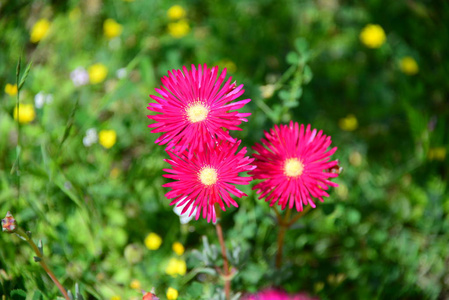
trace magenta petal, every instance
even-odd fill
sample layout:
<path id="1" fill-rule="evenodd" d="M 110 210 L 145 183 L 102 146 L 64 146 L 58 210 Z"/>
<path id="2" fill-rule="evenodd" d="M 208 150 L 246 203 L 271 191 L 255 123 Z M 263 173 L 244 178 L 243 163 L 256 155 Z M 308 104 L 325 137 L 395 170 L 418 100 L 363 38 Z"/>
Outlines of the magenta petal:
<path id="1" fill-rule="evenodd" d="M 302 211 L 305 205 L 310 205 L 314 208 L 315 204 L 311 198 L 316 198 L 323 202 L 323 197 L 328 197 L 327 188 L 339 185 L 328 180 L 338 176 L 337 172 L 333 174 L 329 169 L 337 165 L 337 161 L 330 161 L 330 156 L 336 152 L 336 147 L 329 149 L 331 142 L 331 138 L 325 135 L 320 131 L 311 128 L 310 124 L 306 126 L 291 122 L 287 125 L 276 125 L 269 132 L 265 132 L 265 138 L 261 139 L 261 144 L 257 144 L 252 148 L 257 152 L 253 154 L 255 169 L 249 172 L 253 179 L 262 180 L 253 187 L 260 195 L 259 199 L 264 198 L 272 206 L 277 202 L 284 209 L 288 206 L 291 210 L 294 206 L 297 211 Z M 293 159 L 294 163 L 287 169 L 287 163 Z"/>
<path id="2" fill-rule="evenodd" d="M 237 203 L 231 196 L 240 198 L 246 195 L 235 187 L 236 184 L 247 185 L 251 181 L 251 177 L 243 176 L 238 174 L 255 169 L 250 163 L 254 160 L 246 155 L 246 148 L 239 149 L 241 141 L 231 141 L 221 140 L 213 143 L 202 145 L 204 151 L 198 151 L 197 147 L 190 151 L 186 149 L 179 151 L 168 150 L 167 152 L 171 159 L 164 160 L 170 164 L 172 168 L 166 168 L 163 177 L 175 180 L 162 185 L 171 189 L 165 196 L 170 199 L 176 198 L 171 203 L 171 205 L 185 205 L 183 212 L 188 210 L 193 211 L 192 207 L 197 207 L 195 218 L 196 216 L 197 220 L 201 216 L 209 222 L 215 222 L 216 218 L 215 205 L 216 203 L 224 212 L 227 207 L 233 206 L 238 207 Z M 206 168 L 214 170 L 216 177 L 209 174 L 205 179 L 201 179 L 202 171 Z"/>
<path id="3" fill-rule="evenodd" d="M 238 127 L 242 122 L 246 122 L 250 113 L 241 113 L 236 111 L 248 103 L 250 99 L 234 101 L 244 93 L 243 84 L 237 87 L 230 77 L 226 82 L 226 69 L 219 75 L 217 67 L 210 69 L 205 65 L 192 65 L 190 70 L 185 66 L 180 70 L 173 70 L 168 72 L 168 76 L 164 76 L 161 80 L 163 85 L 154 90 L 161 96 L 149 95 L 156 103 L 149 103 L 148 109 L 157 114 L 147 116 L 156 122 L 150 125 L 155 133 L 160 132 L 164 134 L 155 141 L 161 145 L 165 145 L 169 148 L 181 151 L 186 148 L 190 149 L 195 148 L 201 151 L 204 144 L 213 145 L 214 141 L 222 139 L 232 141 L 229 130 L 242 130 Z M 207 112 L 197 118 L 192 118 L 188 112 L 191 107 L 200 104 Z"/>

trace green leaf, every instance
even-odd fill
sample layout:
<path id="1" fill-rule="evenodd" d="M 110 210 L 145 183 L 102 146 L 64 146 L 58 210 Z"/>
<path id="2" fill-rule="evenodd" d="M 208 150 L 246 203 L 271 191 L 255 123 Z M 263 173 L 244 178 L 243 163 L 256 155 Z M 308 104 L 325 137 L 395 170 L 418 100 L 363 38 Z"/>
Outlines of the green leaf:
<path id="1" fill-rule="evenodd" d="M 215 269 L 211 268 L 204 267 L 206 268 L 199 268 L 197 269 L 197 273 L 203 273 L 213 275 L 215 276 L 217 273 Z"/>
<path id="2" fill-rule="evenodd" d="M 32 300 L 39 300 L 43 298 L 42 296 L 44 295 L 38 290 L 36 290 L 34 294 L 33 293 L 33 297 Z"/>
<path id="3" fill-rule="evenodd" d="M 17 63 L 16 70 L 16 80 L 17 82 L 20 74 L 21 68 L 21 56 L 19 56 L 18 65 Z"/>
<path id="4" fill-rule="evenodd" d="M 293 52 L 289 52 L 286 57 L 286 59 L 287 63 L 292 64 L 297 64 L 299 60 L 299 57 L 297 53 Z"/>
<path id="5" fill-rule="evenodd" d="M 288 108 L 293 108 L 299 106 L 299 102 L 297 101 L 290 101 L 288 102 L 287 102 L 283 105 Z"/>
<path id="6" fill-rule="evenodd" d="M 281 90 L 278 94 L 280 99 L 284 102 L 288 102 L 290 95 L 290 93 L 289 92 L 285 90 Z"/>
<path id="7" fill-rule="evenodd" d="M 186 294 L 190 296 L 193 299 L 200 299 L 202 294 L 203 294 L 203 285 L 198 282 L 192 282 L 194 283 L 190 284 L 186 291 Z"/>
<path id="8" fill-rule="evenodd" d="M 300 54 L 306 53 L 308 50 L 308 45 L 307 41 L 303 38 L 299 38 L 295 40 L 295 47 Z"/>
<path id="9" fill-rule="evenodd" d="M 76 101 L 69 117 L 67 122 L 63 136 L 59 145 L 59 148 L 61 148 L 63 144 L 69 135 L 71 129 L 74 122 L 74 117 L 78 107 L 79 101 L 79 97 L 77 97 Z"/>
<path id="10" fill-rule="evenodd" d="M 354 225 L 359 223 L 361 218 L 361 215 L 359 211 L 354 209 L 350 209 L 346 211 L 346 213 L 347 219 L 349 224 Z"/>
<path id="11" fill-rule="evenodd" d="M 11 291 L 10 295 L 12 299 L 19 299 L 26 298 L 27 295 L 25 291 L 20 289 L 16 289 Z"/>
<path id="12" fill-rule="evenodd" d="M 19 83 L 18 84 L 18 90 L 20 90 L 25 82 L 27 78 L 31 68 L 32 62 L 30 62 L 27 66 L 25 70 L 25 72 L 21 78 Z"/>
<path id="13" fill-rule="evenodd" d="M 313 77 L 313 73 L 311 69 L 308 65 L 306 65 L 304 66 L 303 75 L 303 82 L 304 84 L 308 84 L 312 79 Z"/>
<path id="14" fill-rule="evenodd" d="M 75 286 L 75 299 L 78 300 L 84 300 L 84 299 L 81 293 L 80 292 L 80 288 L 78 283 L 76 283 Z"/>

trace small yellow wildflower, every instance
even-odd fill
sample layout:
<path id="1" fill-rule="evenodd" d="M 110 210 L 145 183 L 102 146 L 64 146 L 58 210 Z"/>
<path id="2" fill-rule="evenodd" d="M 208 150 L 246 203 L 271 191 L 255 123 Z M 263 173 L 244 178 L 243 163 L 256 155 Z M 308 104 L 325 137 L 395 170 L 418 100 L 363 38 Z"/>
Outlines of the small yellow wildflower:
<path id="1" fill-rule="evenodd" d="M 112 19 L 106 19 L 103 25 L 104 35 L 109 39 L 115 38 L 121 34 L 123 30 L 123 26 Z"/>
<path id="2" fill-rule="evenodd" d="M 368 25 L 364 27 L 359 36 L 360 39 L 362 43 L 366 46 L 370 48 L 378 48 L 382 46 L 386 40 L 386 36 L 384 31 L 382 27 L 380 25 L 374 24 L 368 24 Z"/>
<path id="3" fill-rule="evenodd" d="M 166 273 L 167 274 L 173 277 L 177 277 L 177 275 L 181 275 L 181 276 L 185 275 L 187 269 L 186 264 L 184 260 L 175 258 L 171 258 L 169 261 L 165 271 Z"/>
<path id="4" fill-rule="evenodd" d="M 339 126 L 342 130 L 347 131 L 353 131 L 358 128 L 358 121 L 356 117 L 353 115 L 351 114 L 346 117 L 339 120 Z"/>
<path id="5" fill-rule="evenodd" d="M 113 130 L 101 130 L 99 133 L 99 142 L 104 148 L 109 149 L 116 143 L 117 135 L 115 131 Z"/>
<path id="6" fill-rule="evenodd" d="M 144 242 L 146 246 L 149 250 L 158 250 L 162 242 L 162 238 L 158 235 L 155 233 L 151 233 L 149 234 L 148 234 L 144 241 Z"/>
<path id="7" fill-rule="evenodd" d="M 185 250 L 183 245 L 179 242 L 175 242 L 174 244 L 173 242 L 172 248 L 174 252 L 178 255 L 182 255 L 183 254 Z"/>
<path id="8" fill-rule="evenodd" d="M 19 104 L 19 107 L 15 106 L 13 114 L 15 120 L 19 119 L 18 120 L 20 124 L 25 124 L 29 123 L 35 119 L 36 114 L 34 108 L 32 104 Z"/>
<path id="9" fill-rule="evenodd" d="M 185 9 L 179 5 L 174 5 L 169 8 L 167 12 L 167 16 L 172 20 L 178 20 L 184 17 L 185 17 L 186 13 Z"/>
<path id="10" fill-rule="evenodd" d="M 10 83 L 6 84 L 5 89 L 5 93 L 6 93 L 11 96 L 15 96 L 18 92 L 18 88 L 16 84 L 8 84 Z"/>
<path id="11" fill-rule="evenodd" d="M 98 63 L 93 65 L 88 68 L 89 78 L 90 82 L 93 84 L 101 83 L 106 77 L 108 73 L 108 70 L 106 66 L 100 63 Z"/>
<path id="12" fill-rule="evenodd" d="M 139 280 L 135 279 L 131 281 L 130 286 L 133 289 L 139 289 L 141 288 L 141 284 Z"/>
<path id="13" fill-rule="evenodd" d="M 431 160 L 435 160 L 444 161 L 446 157 L 446 148 L 442 147 L 437 147 L 433 148 L 430 148 L 428 154 L 428 159 Z"/>
<path id="14" fill-rule="evenodd" d="M 167 291 L 166 295 L 168 300 L 176 300 L 178 297 L 178 291 L 175 289 L 171 287 L 170 286 L 167 290 Z"/>
<path id="15" fill-rule="evenodd" d="M 419 69 L 419 67 L 417 63 L 412 57 L 408 56 L 407 56 L 403 58 L 402 58 L 399 63 L 399 67 L 402 72 L 407 75 L 414 75 L 418 73 Z"/>
<path id="16" fill-rule="evenodd" d="M 110 300 L 121 300 L 121 297 L 117 295 L 115 295 L 111 297 Z"/>
<path id="17" fill-rule="evenodd" d="M 168 28 L 169 34 L 175 38 L 179 38 L 183 37 L 189 33 L 190 29 L 190 27 L 186 20 L 181 20 L 177 22 L 173 22 L 168 25 Z"/>
<path id="18" fill-rule="evenodd" d="M 31 31 L 30 40 L 32 43 L 36 43 L 40 41 L 46 37 L 49 31 L 51 24 L 48 19 L 43 18 L 45 19 L 41 19 L 34 24 Z"/>

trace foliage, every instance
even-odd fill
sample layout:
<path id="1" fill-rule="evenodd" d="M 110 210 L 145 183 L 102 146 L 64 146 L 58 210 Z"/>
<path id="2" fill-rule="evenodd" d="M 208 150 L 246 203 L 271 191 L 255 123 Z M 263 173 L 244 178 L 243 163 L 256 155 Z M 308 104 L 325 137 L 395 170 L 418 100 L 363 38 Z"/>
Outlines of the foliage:
<path id="1" fill-rule="evenodd" d="M 167 167 L 163 148 L 153 144 L 158 135 L 149 133 L 146 105 L 166 71 L 200 63 L 223 66 L 246 91 L 243 97 L 253 99 L 243 110 L 253 113 L 237 135 L 249 148 L 274 124 L 292 120 L 322 128 L 339 148 L 335 155 L 344 168 L 330 197 L 301 219 L 286 233 L 283 268 L 277 271 L 274 265 L 278 227 L 273 212 L 248 186 L 241 187 L 249 196 L 223 214 L 223 225 L 234 275 L 231 288 L 236 292 L 254 292 L 269 286 L 281 287 L 291 293 L 306 291 L 323 299 L 435 299 L 448 297 L 449 230 L 448 161 L 445 154 L 449 149 L 449 91 L 447 49 L 449 42 L 449 3 L 442 1 L 366 1 L 306 0 L 302 1 L 272 0 L 188 1 L 173 3 L 158 1 L 31 1 L 19 0 L 0 3 L 0 41 L 0 86 L 6 90 L 0 97 L 0 212 L 12 211 L 21 227 L 32 231 L 35 238 L 43 240 L 49 264 L 63 285 L 73 291 L 77 282 L 84 299 L 141 299 L 141 288 L 148 291 L 154 286 L 161 300 L 169 287 L 177 289 L 180 299 L 210 299 L 223 292 L 214 288 L 222 282 L 213 266 L 222 265 L 213 226 L 202 220 L 182 225 L 164 195 L 162 169 Z M 60 293 L 32 258 L 32 251 L 18 238 L 2 234 L 0 238 L 0 293 L 11 299 L 55 299 Z M 366 24 L 379 24 L 385 32 L 386 40 L 378 49 L 367 48 L 358 37 Z M 23 104 L 34 104 L 35 113 L 19 126 L 13 115 L 17 99 Z M 171 258 L 187 260 L 187 274 L 176 276 L 167 275 L 166 268 Z M 151 250 L 145 247 L 145 239 L 152 231 L 163 238 L 159 249 Z M 400 65 L 405 56 L 414 59 L 419 69 L 416 74 L 407 74 Z M 107 133 L 100 141 L 85 139 L 90 128 Z M 173 242 L 181 242 L 187 251 L 180 256 L 171 250 Z M 16 79 L 16 66 L 20 56 L 26 80 Z M 89 77 L 73 80 L 74 69 L 84 68 Z M 179 4 L 186 12 L 166 15 L 173 4 Z M 140 289 L 130 285 L 133 280 L 140 282 Z M 20 95 L 13 87 L 17 82 L 20 88 Z"/>

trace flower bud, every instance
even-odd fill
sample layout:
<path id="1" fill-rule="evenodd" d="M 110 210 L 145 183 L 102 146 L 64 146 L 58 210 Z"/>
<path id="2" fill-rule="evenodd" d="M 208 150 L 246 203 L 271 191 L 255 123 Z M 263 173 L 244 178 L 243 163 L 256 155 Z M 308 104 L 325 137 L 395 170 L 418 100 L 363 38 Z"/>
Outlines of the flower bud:
<path id="1" fill-rule="evenodd" d="M 2 231 L 9 232 L 7 233 L 12 233 L 16 231 L 17 227 L 16 221 L 10 212 L 8 211 L 4 219 L 2 219 Z"/>

